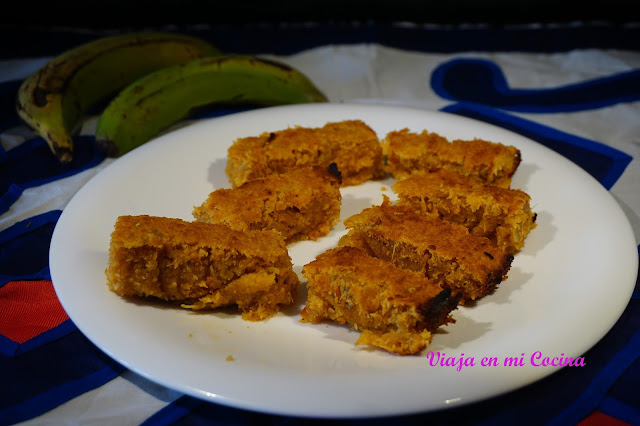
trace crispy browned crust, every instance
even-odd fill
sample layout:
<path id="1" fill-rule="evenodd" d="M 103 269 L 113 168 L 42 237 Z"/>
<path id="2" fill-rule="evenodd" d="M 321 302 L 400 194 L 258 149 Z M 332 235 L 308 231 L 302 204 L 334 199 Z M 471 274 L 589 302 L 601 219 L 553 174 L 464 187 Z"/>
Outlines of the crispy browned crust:
<path id="1" fill-rule="evenodd" d="M 348 120 L 340 122 L 330 123 L 318 128 L 295 127 L 272 132 L 266 132 L 258 136 L 237 139 L 228 150 L 226 172 L 232 185 L 236 187 L 248 181 L 299 168 L 313 166 L 326 167 L 335 162 L 342 175 L 342 185 L 346 186 L 358 184 L 371 179 L 378 179 L 384 177 L 384 170 L 382 150 L 378 137 L 370 127 L 360 120 Z"/>
<path id="2" fill-rule="evenodd" d="M 530 196 L 522 191 L 483 184 L 459 173 L 441 169 L 433 172 L 422 174 L 414 174 L 403 180 L 396 181 L 393 186 L 394 192 L 398 194 L 398 204 L 411 206 L 414 210 L 465 226 L 472 234 L 488 238 L 506 253 L 514 254 L 524 247 L 526 237 L 535 226 L 535 214 L 530 207 Z"/>
<path id="3" fill-rule="evenodd" d="M 356 344 L 371 344 L 398 354 L 414 354 L 424 349 L 430 342 L 432 333 L 441 326 L 453 321 L 450 316 L 451 311 L 457 307 L 459 296 L 452 296 L 449 289 L 443 290 L 441 286 L 426 278 L 422 274 L 397 268 L 388 262 L 368 256 L 355 247 L 339 247 L 324 252 L 303 268 L 303 274 L 309 280 L 307 285 L 309 289 L 307 304 L 301 314 L 304 321 L 317 323 L 327 319 L 342 324 L 346 323 L 362 333 Z"/>
<path id="4" fill-rule="evenodd" d="M 275 315 L 282 306 L 293 303 L 299 284 L 299 279 L 292 269 L 292 263 L 281 235 L 276 231 L 236 231 L 224 225 L 182 221 L 178 219 L 142 215 L 138 216 L 122 216 L 118 218 L 111 236 L 108 267 L 106 271 L 108 287 L 120 296 L 151 297 L 180 303 L 184 308 L 197 309 L 214 308 L 230 305 L 237 305 L 247 320 L 260 320 Z"/>
<path id="5" fill-rule="evenodd" d="M 505 278 L 513 260 L 513 256 L 502 251 L 486 238 L 470 234 L 466 228 L 460 225 L 450 223 L 441 219 L 417 212 L 408 206 L 391 205 L 386 198 L 382 205 L 369 208 L 345 220 L 344 225 L 350 231 L 340 239 L 339 245 L 357 247 L 375 257 L 389 261 L 398 267 L 421 272 L 429 278 L 462 295 L 461 303 L 480 298 L 488 294 Z"/>
<path id="6" fill-rule="evenodd" d="M 481 182 L 508 188 L 512 177 L 521 161 L 520 151 L 514 147 L 479 139 L 469 140 L 455 140 L 451 142 L 441 135 L 426 131 L 420 133 L 410 132 L 407 128 L 402 130 L 389 132 L 382 142 L 383 152 L 387 159 L 387 170 L 397 179 L 403 179 L 414 173 L 422 173 L 440 169 L 446 169 L 464 174 Z"/>
<path id="7" fill-rule="evenodd" d="M 297 169 L 281 174 L 276 174 L 247 182 L 233 189 L 220 189 L 212 192 L 203 204 L 194 208 L 193 215 L 199 221 L 224 224 L 241 231 L 252 230 L 275 229 L 283 235 L 287 244 L 297 241 L 310 239 L 314 240 L 327 234 L 339 219 L 341 203 L 340 176 L 333 162 L 329 167 L 310 167 Z"/>

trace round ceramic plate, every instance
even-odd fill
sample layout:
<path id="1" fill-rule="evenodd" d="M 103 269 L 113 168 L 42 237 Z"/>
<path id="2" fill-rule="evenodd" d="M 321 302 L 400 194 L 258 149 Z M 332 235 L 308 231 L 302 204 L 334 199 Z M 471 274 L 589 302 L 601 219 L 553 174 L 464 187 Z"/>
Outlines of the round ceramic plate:
<path id="1" fill-rule="evenodd" d="M 609 193 L 593 178 L 565 158 L 524 137 L 487 124 L 448 114 L 407 108 L 370 105 L 316 104 L 261 109 L 198 122 L 160 137 L 113 162 L 77 192 L 60 217 L 52 239 L 50 254 L 51 277 L 62 305 L 78 328 L 103 351 L 130 369 L 158 383 L 193 396 L 229 406 L 277 414 L 323 417 L 380 416 L 421 412 L 478 401 L 527 385 L 558 370 L 571 357 L 580 368 L 580 357 L 614 325 L 630 299 L 637 273 L 636 243 L 627 218 Z M 316 126 L 347 119 L 362 119 L 382 137 L 393 130 L 433 131 L 451 139 L 480 138 L 518 147 L 524 157 L 511 185 L 529 192 L 539 225 L 528 235 L 525 248 L 516 255 L 507 280 L 493 293 L 472 306 L 458 308 L 453 315 L 456 320 L 435 335 L 430 346 L 420 355 L 400 356 L 370 347 L 354 345 L 359 333 L 336 324 L 307 324 L 299 322 L 306 295 L 302 290 L 296 304 L 264 322 L 247 322 L 231 307 L 211 312 L 195 312 L 159 303 L 126 300 L 107 290 L 105 274 L 110 238 L 117 216 L 144 214 L 192 220 L 192 207 L 201 204 L 212 190 L 229 186 L 225 171 L 227 149 L 235 139 L 294 126 Z M 392 179 L 343 188 L 342 220 L 370 205 L 380 204 L 385 193 L 393 200 Z M 345 231 L 341 221 L 328 235 L 314 242 L 298 242 L 289 247 L 295 270 L 300 275 L 303 266 L 324 251 L 334 246 Z"/>

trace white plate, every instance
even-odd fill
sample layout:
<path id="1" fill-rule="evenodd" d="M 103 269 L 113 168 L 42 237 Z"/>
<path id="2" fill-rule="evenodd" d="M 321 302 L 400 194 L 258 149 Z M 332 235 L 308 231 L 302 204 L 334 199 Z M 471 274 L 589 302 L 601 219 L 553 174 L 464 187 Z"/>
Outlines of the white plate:
<path id="1" fill-rule="evenodd" d="M 601 185 L 576 165 L 546 148 L 519 135 L 483 123 L 443 113 L 397 107 L 366 105 L 315 104 L 262 109 L 199 122 L 165 135 L 112 163 L 83 187 L 64 210 L 55 229 L 50 250 L 51 276 L 61 303 L 78 328 L 101 349 L 128 368 L 156 382 L 195 397 L 235 407 L 277 414 L 323 417 L 358 417 L 415 413 L 474 402 L 522 387 L 557 371 L 560 367 L 531 365 L 531 356 L 539 351 L 544 357 L 580 357 L 611 328 L 629 302 L 638 270 L 636 245 L 629 222 L 617 203 Z M 353 344 L 359 334 L 343 326 L 329 324 L 313 325 L 299 323 L 299 314 L 305 302 L 303 291 L 297 304 L 265 322 L 244 322 L 232 308 L 211 313 L 197 313 L 161 304 L 129 302 L 108 291 L 105 280 L 110 235 L 118 215 L 145 214 L 192 219 L 191 212 L 214 188 L 229 187 L 224 171 L 227 148 L 235 138 L 297 125 L 314 126 L 345 119 L 362 119 L 381 135 L 406 127 L 414 131 L 431 130 L 450 138 L 470 139 L 478 137 L 519 147 L 524 159 L 512 182 L 532 196 L 534 210 L 538 213 L 538 227 L 528 236 L 525 249 L 516 256 L 508 279 L 492 294 L 475 305 L 454 311 L 455 322 L 436 335 L 428 349 L 456 359 L 474 357 L 474 367 L 431 366 L 425 354 L 405 357 Z M 343 188 L 342 219 L 382 200 L 382 192 L 392 197 L 391 180 Z M 301 242 L 289 247 L 296 273 L 322 251 L 335 246 L 344 229 L 342 222 L 327 236 L 316 242 Z M 495 357 L 501 364 L 506 357 L 522 358 L 522 366 L 480 366 L 482 357 Z"/>

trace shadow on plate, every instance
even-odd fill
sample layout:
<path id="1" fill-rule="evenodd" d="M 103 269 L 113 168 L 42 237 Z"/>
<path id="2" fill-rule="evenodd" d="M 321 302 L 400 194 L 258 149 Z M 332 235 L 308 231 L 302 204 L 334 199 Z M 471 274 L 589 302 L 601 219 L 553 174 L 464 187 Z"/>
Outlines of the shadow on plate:
<path id="1" fill-rule="evenodd" d="M 359 197 L 352 194 L 347 193 L 342 196 L 341 212 L 340 216 L 343 220 L 357 214 L 361 213 L 363 210 L 372 206 L 381 204 L 382 200 L 382 195 L 379 195 L 379 199 L 374 199 L 370 197 Z"/>
<path id="2" fill-rule="evenodd" d="M 207 181 L 213 185 L 215 189 L 224 188 L 231 188 L 228 178 L 226 174 L 226 165 L 227 161 L 226 158 L 220 158 L 215 160 L 209 165 L 207 177 Z"/>
<path id="3" fill-rule="evenodd" d="M 429 351 L 442 351 L 445 349 L 449 350 L 457 348 L 464 344 L 478 339 L 491 330 L 492 326 L 491 322 L 480 322 L 473 319 L 468 316 L 462 311 L 454 311 L 452 315 L 456 322 L 445 326 L 441 326 L 434 334 L 431 343 L 426 350 Z"/>
<path id="4" fill-rule="evenodd" d="M 519 290 L 533 277 L 534 273 L 526 273 L 517 267 L 512 267 L 509 272 L 507 279 L 502 281 L 491 293 L 487 295 L 481 300 L 483 303 L 502 304 L 506 304 L 511 303 L 511 295 L 515 292 Z M 480 301 L 475 301 L 471 303 L 465 304 L 465 307 L 472 308 Z"/>
<path id="5" fill-rule="evenodd" d="M 553 216 L 547 211 L 535 211 L 535 203 L 532 208 L 536 214 L 536 227 L 530 231 L 525 240 L 525 244 L 521 252 L 515 255 L 516 260 L 519 254 L 534 255 L 542 250 L 551 242 L 552 242 L 557 231 L 557 227 L 553 223 Z"/>
<path id="6" fill-rule="evenodd" d="M 511 188 L 516 189 L 520 189 L 527 192 L 527 184 L 530 180 L 530 178 L 540 167 L 534 164 L 522 162 L 518 167 L 512 179 Z"/>

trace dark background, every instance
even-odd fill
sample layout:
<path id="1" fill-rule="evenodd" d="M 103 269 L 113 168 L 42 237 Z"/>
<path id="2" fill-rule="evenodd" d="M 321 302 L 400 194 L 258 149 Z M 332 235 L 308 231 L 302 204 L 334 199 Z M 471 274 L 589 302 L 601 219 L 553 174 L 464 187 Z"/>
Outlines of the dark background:
<path id="1" fill-rule="evenodd" d="M 227 53 L 256 53 L 290 54 L 319 45 L 368 42 L 434 52 L 478 49 L 544 51 L 583 48 L 611 48 L 640 50 L 640 1 L 618 0 L 421 0 L 290 0 L 268 1 L 223 0 L 4 0 L 0 7 L 0 58 L 14 58 L 57 55 L 67 49 L 103 36 L 118 33 L 151 30 L 173 31 L 204 38 Z M 435 23 L 442 34 L 432 30 L 427 37 L 412 29 L 433 29 Z M 544 40 L 536 29 L 550 27 L 560 30 L 545 33 Z M 469 30 L 456 33 L 456 40 L 448 30 L 461 27 Z"/>
<path id="2" fill-rule="evenodd" d="M 4 0 L 0 17 L 1 25 L 7 27 L 42 26 L 60 26 L 78 28 L 135 28 L 166 25 L 222 24 L 239 25 L 251 23 L 353 21 L 396 22 L 400 21 L 441 24 L 480 23 L 492 25 L 503 25 L 529 23 L 564 23 L 580 21 L 599 21 L 617 24 L 640 21 L 639 1 L 609 0 L 594 1 L 560 0 L 425 0 L 421 1 L 399 0 L 357 0 L 309 0 L 250 1 L 240 0 L 53 0 L 46 1 Z"/>

